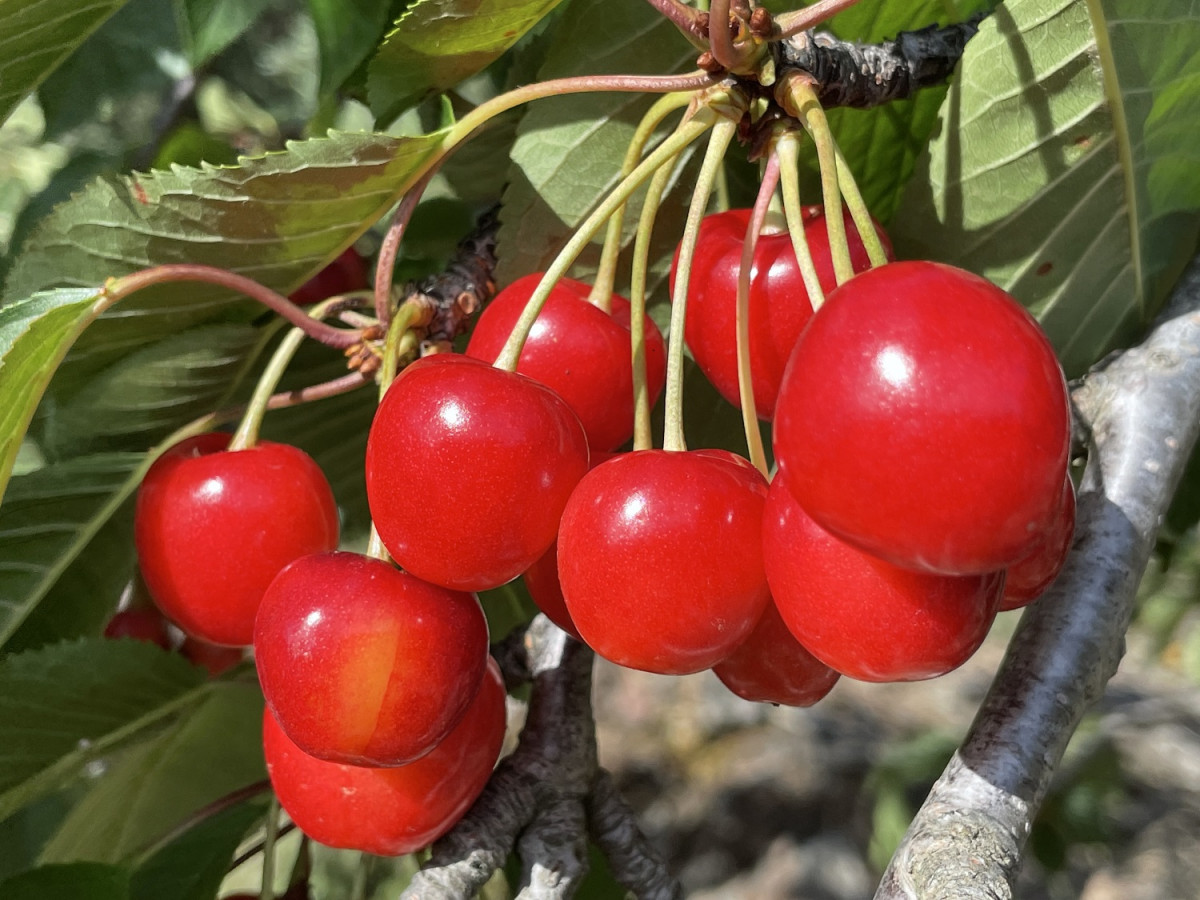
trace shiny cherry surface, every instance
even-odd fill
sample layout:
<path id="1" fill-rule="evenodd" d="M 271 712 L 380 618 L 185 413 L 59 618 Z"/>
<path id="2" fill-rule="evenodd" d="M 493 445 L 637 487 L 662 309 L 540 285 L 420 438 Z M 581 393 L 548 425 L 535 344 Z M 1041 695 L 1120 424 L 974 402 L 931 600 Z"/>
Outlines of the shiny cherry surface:
<path id="1" fill-rule="evenodd" d="M 580 417 L 592 451 L 611 451 L 630 439 L 633 431 L 633 390 L 631 370 L 630 305 L 627 299 L 613 294 L 611 315 L 588 301 L 589 286 L 565 277 L 557 283 L 526 340 L 516 370 L 554 389 Z M 540 272 L 515 280 L 489 303 L 477 322 L 465 353 L 488 363 L 494 362 L 539 282 Z M 665 348 L 660 332 L 648 315 L 644 320 L 647 378 L 651 404 L 657 400 L 665 383 Z"/>
<path id="2" fill-rule="evenodd" d="M 771 487 L 764 514 L 763 549 L 768 580 L 779 613 L 793 635 L 820 660 L 846 676 L 874 682 L 922 680 L 944 674 L 965 662 L 980 646 L 996 615 L 1004 583 L 1004 572 L 972 576 L 941 576 L 900 568 L 857 549 L 826 532 L 807 515 L 777 476 Z"/>
<path id="3" fill-rule="evenodd" d="M 1035 600 L 1053 583 L 1064 565 L 1072 544 L 1076 517 L 1076 501 L 1073 483 L 1067 478 L 1061 498 L 1059 509 L 1052 525 L 1043 540 L 1031 554 L 1008 568 L 1004 594 L 1000 606 L 1001 612 L 1021 608 Z"/>
<path id="4" fill-rule="evenodd" d="M 149 469 L 138 492 L 135 513 L 135 539 L 141 570 L 151 595 L 164 614 L 189 634 L 215 644 L 242 646 L 252 643 L 255 615 L 265 589 L 284 566 L 300 556 L 335 549 L 339 535 L 338 511 L 329 484 L 313 459 L 295 447 L 263 441 L 246 450 L 226 451 L 230 435 L 210 432 L 184 441 L 166 451 Z"/>
<path id="5" fill-rule="evenodd" d="M 979 574 L 1004 568 L 1025 557 L 1053 525 L 1065 476 L 1070 431 L 1066 385 L 1051 345 L 1033 318 L 1004 291 L 969 272 L 931 262 L 900 262 L 867 271 L 831 293 L 798 342 L 783 379 L 774 429 L 776 459 L 798 501 L 821 526 L 859 547 L 899 565 L 943 574 Z"/>
<path id="6" fill-rule="evenodd" d="M 464 356 L 445 354 L 423 358 L 402 371 L 381 402 L 369 434 L 365 467 L 367 493 L 373 520 L 388 551 L 401 567 L 424 580 L 456 590 L 485 590 L 506 583 L 528 569 L 553 543 L 567 498 L 588 467 L 588 448 L 580 420 L 552 390 L 531 379 Z"/>
<path id="7" fill-rule="evenodd" d="M 767 483 L 748 463 L 725 451 L 676 452 L 645 450 L 619 455 L 594 468 L 580 483 L 563 512 L 558 544 L 559 579 L 570 615 L 585 642 L 605 658 L 625 666 L 663 674 L 685 674 L 713 667 L 749 635 L 768 601 L 761 547 L 761 518 Z"/>
<path id="8" fill-rule="evenodd" d="M 260 607 L 255 633 L 255 653 L 261 686 L 268 705 L 290 738 L 309 754 L 328 760 L 356 765 L 397 765 L 415 760 L 431 750 L 455 726 L 478 689 L 488 655 L 488 627 L 477 597 L 431 585 L 382 561 L 353 553 L 340 552 L 307 556 L 286 567 L 272 583 Z"/>
<path id="9" fill-rule="evenodd" d="M 304 753 L 285 734 L 268 710 L 264 713 L 263 738 L 268 774 L 282 807 L 308 837 L 329 846 L 389 856 L 410 853 L 429 845 L 452 827 L 470 807 L 485 786 L 500 753 L 505 730 L 505 692 L 498 666 L 489 658 L 480 687 L 455 729 L 425 757 L 404 766 L 384 768 L 352 766 L 324 761 Z"/>

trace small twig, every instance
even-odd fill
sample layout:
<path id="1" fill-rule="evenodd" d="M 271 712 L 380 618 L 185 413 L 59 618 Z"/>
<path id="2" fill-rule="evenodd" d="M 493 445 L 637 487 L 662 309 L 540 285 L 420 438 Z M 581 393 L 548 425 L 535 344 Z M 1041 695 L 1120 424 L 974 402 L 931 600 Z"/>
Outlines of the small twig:
<path id="1" fill-rule="evenodd" d="M 639 900 L 681 900 L 683 894 L 680 886 L 670 873 L 665 862 L 638 827 L 635 815 L 621 797 L 609 773 L 602 769 L 597 773 L 587 805 L 589 829 L 597 845 L 608 859 L 612 870 L 622 885 L 635 893 Z"/>

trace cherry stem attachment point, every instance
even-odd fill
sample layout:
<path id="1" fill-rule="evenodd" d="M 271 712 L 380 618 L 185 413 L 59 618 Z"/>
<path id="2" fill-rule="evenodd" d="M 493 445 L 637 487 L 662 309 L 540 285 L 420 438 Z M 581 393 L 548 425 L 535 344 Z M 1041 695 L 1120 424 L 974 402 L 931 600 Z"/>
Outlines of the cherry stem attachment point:
<path id="1" fill-rule="evenodd" d="M 671 159 L 687 145 L 713 126 L 720 116 L 713 110 L 704 106 L 691 118 L 683 123 L 616 186 L 581 224 L 548 268 L 531 296 L 494 364 L 498 368 L 512 372 L 516 370 L 521 351 L 531 329 L 557 281 L 562 277 L 602 226 L 621 204 L 626 202 L 631 194 L 659 168 Z"/>
<path id="2" fill-rule="evenodd" d="M 875 228 L 873 220 L 852 171 L 841 150 L 835 143 L 834 147 L 837 164 L 838 181 L 842 199 L 849 211 L 872 267 L 884 266 L 888 261 L 887 254 Z"/>
<path id="3" fill-rule="evenodd" d="M 646 288 L 651 238 L 663 194 L 678 160 L 677 155 L 663 165 L 654 175 L 647 189 L 639 220 L 632 257 L 630 298 L 631 310 L 630 326 L 632 355 L 631 360 L 634 397 L 634 419 L 633 450 L 652 449 L 653 443 L 645 352 L 645 326 Z"/>
<path id="4" fill-rule="evenodd" d="M 759 190 L 746 231 L 738 277 L 735 319 L 735 334 L 739 397 L 750 462 L 767 478 L 768 470 L 756 409 L 751 368 L 749 323 L 750 311 L 750 285 L 756 245 L 762 230 L 780 178 L 780 162 L 777 154 L 772 153 L 763 172 Z"/>
<path id="5" fill-rule="evenodd" d="M 442 161 L 438 160 L 406 193 L 395 210 L 391 223 L 381 245 L 377 260 L 374 283 L 374 304 L 376 317 L 382 328 L 387 329 L 391 316 L 391 290 L 395 264 L 403 237 L 414 213 L 431 181 L 439 169 Z"/>
<path id="6" fill-rule="evenodd" d="M 705 214 L 716 177 L 725 154 L 737 131 L 736 121 L 722 117 L 715 125 L 697 178 L 680 246 L 675 285 L 673 290 L 667 368 L 664 437 L 663 447 L 667 450 L 682 451 L 687 449 L 683 426 L 683 351 L 687 300 L 691 270 L 701 222 Z"/>
<path id="7" fill-rule="evenodd" d="M 134 273 L 109 280 L 104 287 L 105 303 L 109 305 L 142 289 L 156 285 L 185 281 L 208 283 L 246 295 L 273 310 L 293 325 L 302 329 L 307 336 L 336 349 L 345 349 L 359 343 L 362 339 L 360 330 L 339 329 L 313 318 L 285 296 L 249 278 L 225 269 L 196 264 L 166 264 L 145 269 Z"/>
<path id="8" fill-rule="evenodd" d="M 588 300 L 606 313 L 610 313 L 615 280 L 615 275 L 621 248 L 625 209 L 627 204 L 622 203 L 609 219 L 600 261 Z M 655 130 L 670 113 L 687 105 L 694 95 L 690 92 L 678 92 L 665 95 L 657 100 L 646 113 L 637 127 L 627 149 L 620 174 L 620 178 L 625 178 L 634 170 Z"/>
<path id="9" fill-rule="evenodd" d="M 776 16 L 775 21 L 779 32 L 773 36 L 771 40 L 781 40 L 810 29 L 834 16 L 838 13 L 855 5 L 859 0 L 820 0 L 802 9 Z"/>
<path id="10" fill-rule="evenodd" d="M 428 323 L 431 313 L 430 308 L 422 302 L 410 299 L 399 306 L 389 326 L 384 345 L 382 364 L 379 377 L 379 398 L 382 399 L 401 368 L 400 362 L 412 354 L 417 348 L 417 338 L 413 330 Z"/>
<path id="11" fill-rule="evenodd" d="M 775 149 L 780 161 L 781 192 L 788 229 L 810 304 L 814 312 L 824 303 L 824 293 L 806 237 L 803 206 L 800 198 L 798 172 L 800 156 L 799 133 L 787 129 L 777 139 Z"/>

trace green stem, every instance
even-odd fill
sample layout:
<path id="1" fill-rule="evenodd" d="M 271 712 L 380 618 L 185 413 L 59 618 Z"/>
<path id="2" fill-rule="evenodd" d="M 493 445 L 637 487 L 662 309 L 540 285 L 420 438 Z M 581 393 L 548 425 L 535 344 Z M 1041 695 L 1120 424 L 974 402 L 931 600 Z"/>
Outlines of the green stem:
<path id="1" fill-rule="evenodd" d="M 749 306 L 750 284 L 754 261 L 754 252 L 780 177 L 779 157 L 773 152 L 768 159 L 744 239 L 738 278 L 735 321 L 736 351 L 739 397 L 750 462 L 767 478 L 768 470 L 757 413 L 752 380 L 749 328 L 750 311 Z"/>
<path id="2" fill-rule="evenodd" d="M 410 300 L 400 305 L 389 325 L 385 341 L 379 379 L 379 400 L 383 398 L 401 368 L 400 363 L 413 348 L 413 339 L 409 337 L 413 328 L 427 321 L 429 310 L 424 304 Z"/>
<path id="3" fill-rule="evenodd" d="M 701 221 L 706 211 L 716 175 L 721 166 L 723 158 L 737 130 L 737 123 L 722 117 L 715 125 L 695 186 L 680 247 L 672 302 L 667 369 L 664 439 L 664 449 L 678 451 L 687 450 L 683 427 L 683 350 L 687 300 L 691 270 Z"/>
<path id="4" fill-rule="evenodd" d="M 272 792 L 265 822 L 260 900 L 274 900 L 274 853 L 278 833 L 280 805 L 277 795 Z"/>
<path id="5" fill-rule="evenodd" d="M 640 215 L 633 251 L 630 294 L 631 320 L 632 371 L 634 395 L 634 421 L 633 450 L 650 449 L 653 445 L 650 403 L 646 371 L 644 326 L 646 301 L 646 287 L 651 239 L 661 200 L 678 157 L 674 157 L 660 168 L 650 181 Z"/>
<path id="6" fill-rule="evenodd" d="M 849 210 L 860 239 L 868 255 L 872 267 L 884 265 L 888 262 L 887 254 L 876 230 L 868 208 L 851 170 L 840 148 L 834 143 L 838 180 L 842 198 Z"/>
<path id="7" fill-rule="evenodd" d="M 549 267 L 531 296 L 495 363 L 496 367 L 514 372 L 526 338 L 549 296 L 554 284 L 563 276 L 584 248 L 619 205 L 624 203 L 632 193 L 660 167 L 712 126 L 719 117 L 712 109 L 705 107 L 696 112 L 695 117 L 681 124 L 676 131 L 643 160 L 604 200 L 583 222 Z"/>
<path id="8" fill-rule="evenodd" d="M 609 219 L 602 252 L 595 279 L 588 300 L 606 313 L 610 313 L 617 265 L 621 248 L 624 217 L 627 204 L 622 203 Z M 621 178 L 627 177 L 635 168 L 644 153 L 646 145 L 656 129 L 669 114 L 689 103 L 693 95 L 689 92 L 666 94 L 655 102 L 641 120 L 629 144 L 620 173 Z"/>
<path id="9" fill-rule="evenodd" d="M 780 159 L 781 191 L 788 228 L 793 247 L 809 299 L 810 304 L 815 312 L 824 302 L 824 293 L 806 237 L 803 206 L 799 191 L 798 169 L 800 156 L 799 149 L 799 135 L 793 131 L 784 131 L 776 141 L 776 152 Z"/>

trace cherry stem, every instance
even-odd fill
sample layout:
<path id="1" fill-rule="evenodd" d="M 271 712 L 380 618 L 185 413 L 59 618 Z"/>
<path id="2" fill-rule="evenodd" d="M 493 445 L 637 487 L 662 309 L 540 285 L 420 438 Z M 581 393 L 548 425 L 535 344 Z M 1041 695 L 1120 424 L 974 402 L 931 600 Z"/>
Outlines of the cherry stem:
<path id="1" fill-rule="evenodd" d="M 265 832 L 263 842 L 263 853 L 260 900 L 274 900 L 274 852 L 279 829 L 280 804 L 277 796 L 273 791 L 268 809 L 265 822 Z"/>
<path id="2" fill-rule="evenodd" d="M 799 136 L 795 131 L 786 130 L 777 138 L 775 150 L 780 159 L 780 171 L 784 209 L 790 236 L 810 304 L 814 312 L 824 303 L 824 293 L 808 243 L 805 229 L 803 205 L 800 198 L 798 172 L 800 156 Z"/>
<path id="3" fill-rule="evenodd" d="M 645 354 L 645 327 L 646 288 L 651 238 L 662 197 L 678 159 L 677 155 L 663 165 L 651 179 L 640 214 L 631 263 L 631 288 L 630 293 L 631 315 L 630 324 L 632 355 L 631 359 L 634 396 L 634 419 L 633 450 L 651 449 L 653 444 Z"/>
<path id="4" fill-rule="evenodd" d="M 840 148 L 834 143 L 838 180 L 842 198 L 850 213 L 861 241 L 873 268 L 887 264 L 888 260 L 886 252 L 875 228 L 873 220 L 853 173 Z"/>
<path id="5" fill-rule="evenodd" d="M 374 283 L 374 305 L 376 317 L 380 325 L 386 329 L 391 319 L 391 291 L 395 265 L 402 240 L 413 215 L 432 179 L 440 167 L 440 159 L 411 187 L 401 200 L 395 211 L 390 225 L 381 245 L 377 260 Z"/>
<path id="6" fill-rule="evenodd" d="M 854 275 L 842 208 L 835 144 L 824 111 L 819 102 L 810 75 L 789 75 L 783 82 L 785 110 L 799 120 L 812 139 L 817 151 L 821 180 L 826 226 L 837 285 L 841 285 Z"/>
<path id="7" fill-rule="evenodd" d="M 709 47 L 713 57 L 726 70 L 734 70 L 740 62 L 730 31 L 730 0 L 712 0 L 709 27 Z"/>
<path id="8" fill-rule="evenodd" d="M 228 445 L 228 450 L 242 450 L 251 448 L 257 442 L 263 419 L 275 389 L 302 342 L 307 336 L 304 329 L 294 326 L 284 337 L 276 349 L 260 377 L 243 416 Z M 332 308 L 341 302 L 342 297 L 334 297 L 315 305 L 308 313 L 315 321 L 324 318 Z"/>
<path id="9" fill-rule="evenodd" d="M 770 40 L 783 40 L 800 32 L 808 30 L 825 21 L 842 11 L 855 5 L 859 0 L 821 0 L 802 9 L 779 15 L 774 19 L 779 31 Z"/>
<path id="10" fill-rule="evenodd" d="M 405 359 L 417 349 L 417 337 L 413 331 L 428 322 L 431 314 L 429 306 L 422 302 L 411 299 L 401 304 L 389 326 L 385 340 L 382 363 L 379 378 L 379 397 L 381 401 L 401 368 L 400 361 Z"/>
<path id="11" fill-rule="evenodd" d="M 157 853 L 193 828 L 212 817 L 271 790 L 270 780 L 263 779 L 218 798 L 190 815 L 180 823 L 142 850 L 134 860 L 134 868 L 141 868 Z M 165 449 L 169 445 L 164 442 L 161 446 Z"/>
<path id="12" fill-rule="evenodd" d="M 627 204 L 622 203 L 609 219 L 602 252 L 595 279 L 587 300 L 606 313 L 610 313 L 615 282 L 615 275 L 621 248 L 624 217 Z M 627 177 L 634 170 L 655 130 L 670 113 L 688 104 L 694 95 L 690 92 L 678 92 L 663 96 L 656 101 L 642 118 L 629 144 L 620 173 L 621 178 Z"/>
<path id="13" fill-rule="evenodd" d="M 690 42 L 701 48 L 705 45 L 700 36 L 699 11 L 682 3 L 678 0 L 647 0 L 658 12 L 674 24 Z"/>
<path id="14" fill-rule="evenodd" d="M 768 159 L 744 239 L 738 278 L 735 319 L 736 350 L 739 396 L 750 462 L 763 474 L 764 478 L 768 477 L 768 470 L 757 413 L 752 380 L 749 329 L 750 306 L 749 302 L 751 277 L 754 264 L 754 252 L 780 178 L 780 162 L 777 154 L 772 153 Z"/>
<path id="15" fill-rule="evenodd" d="M 192 281 L 212 284 L 246 295 L 271 309 L 312 338 L 337 349 L 345 349 L 361 342 L 361 331 L 336 328 L 313 318 L 285 296 L 253 280 L 229 270 L 197 264 L 167 264 L 149 268 L 105 282 L 104 292 L 109 305 L 147 287 L 182 281 Z"/>
<path id="16" fill-rule="evenodd" d="M 723 158 L 737 130 L 737 124 L 733 120 L 722 117 L 715 125 L 695 185 L 681 242 L 672 301 L 667 369 L 664 436 L 663 448 L 667 450 L 684 451 L 686 447 L 683 426 L 683 351 L 687 300 L 691 270 L 701 222 L 705 214 L 717 174 L 721 167 Z"/>
<path id="17" fill-rule="evenodd" d="M 498 368 L 514 372 L 525 341 L 554 286 L 619 205 L 625 203 L 633 192 L 659 168 L 681 151 L 684 147 L 712 127 L 718 116 L 714 110 L 704 107 L 691 119 L 684 122 L 617 185 L 581 224 L 548 268 L 523 310 L 509 337 L 494 364 Z"/>

